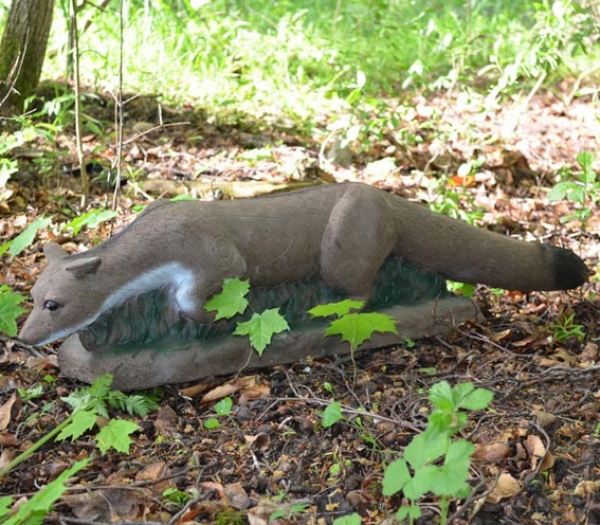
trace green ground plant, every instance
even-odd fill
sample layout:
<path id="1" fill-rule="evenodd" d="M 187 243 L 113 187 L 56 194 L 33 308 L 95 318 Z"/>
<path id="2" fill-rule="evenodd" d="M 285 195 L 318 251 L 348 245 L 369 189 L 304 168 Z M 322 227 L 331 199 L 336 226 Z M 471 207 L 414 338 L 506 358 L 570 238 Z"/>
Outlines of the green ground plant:
<path id="1" fill-rule="evenodd" d="M 109 414 L 109 409 L 118 409 L 132 415 L 144 416 L 157 408 L 156 400 L 151 396 L 136 394 L 127 395 L 119 391 L 110 388 L 113 379 L 111 375 L 105 375 L 97 378 L 90 386 L 79 388 L 70 395 L 61 399 L 72 407 L 72 413 L 51 431 L 14 459 L 7 465 L 0 470 L 0 479 L 5 476 L 24 461 L 31 457 L 42 446 L 54 439 L 60 441 L 68 439 L 74 441 L 98 425 L 98 415 L 109 421 L 99 429 L 95 436 L 96 445 L 102 454 L 112 448 L 119 452 L 128 453 L 131 443 L 130 435 L 139 429 L 138 425 L 130 421 L 111 418 Z"/>
<path id="2" fill-rule="evenodd" d="M 30 114 L 24 117 L 15 117 L 10 119 L 0 119 L 0 121 L 7 120 L 6 128 L 11 131 L 1 131 L 0 136 L 0 202 L 6 201 L 12 196 L 13 192 L 7 185 L 10 179 L 19 169 L 18 161 L 14 157 L 14 152 L 21 148 L 37 148 L 43 143 L 54 144 L 57 129 L 53 126 L 35 119 L 34 115 Z M 44 156 L 32 160 L 39 172 L 44 172 L 53 161 Z"/>
<path id="3" fill-rule="evenodd" d="M 581 168 L 582 172 L 575 176 L 570 170 L 564 170 L 559 175 L 560 181 L 554 185 L 548 195 L 548 199 L 552 202 L 556 202 L 566 198 L 569 201 L 576 204 L 577 208 L 573 213 L 560 218 L 561 223 L 565 223 L 574 219 L 578 219 L 581 223 L 584 230 L 591 216 L 599 211 L 600 199 L 600 180 L 597 173 L 592 168 L 595 159 L 593 154 L 589 152 L 582 152 L 576 156 L 577 162 Z"/>
<path id="4" fill-rule="evenodd" d="M 428 396 L 433 408 L 428 418 L 428 423 L 423 433 L 413 438 L 403 452 L 402 457 L 390 463 L 385 470 L 382 489 L 383 495 L 390 497 L 401 493 L 408 502 L 400 507 L 395 516 L 401 523 L 407 520 L 412 525 L 421 515 L 419 500 L 429 493 L 439 498 L 440 514 L 440 525 L 446 525 L 450 501 L 467 498 L 471 491 L 468 482 L 470 459 L 475 448 L 468 440 L 455 437 L 467 423 L 467 415 L 465 411 L 479 411 L 488 407 L 494 395 L 488 389 L 476 388 L 472 383 L 464 383 L 452 386 L 447 381 L 441 381 L 430 388 Z M 355 513 L 335 520 L 333 525 L 360 525 L 361 517 Z M 336 408 L 333 413 L 341 418 L 341 409 Z"/>
<path id="5" fill-rule="evenodd" d="M 176 488 L 171 487 L 163 491 L 162 495 L 165 500 L 170 503 L 175 505 L 176 507 L 181 508 L 189 502 L 192 496 L 189 492 L 183 491 Z"/>
<path id="6" fill-rule="evenodd" d="M 250 321 L 239 322 L 233 335 L 248 336 L 252 347 L 260 356 L 271 342 L 273 335 L 290 329 L 287 322 L 277 309 L 269 309 L 260 313 L 254 312 Z M 207 312 L 216 312 L 215 321 L 222 319 L 229 319 L 246 311 L 249 306 L 246 296 L 250 288 L 249 281 L 235 278 L 224 280 L 222 291 L 207 301 L 204 307 Z"/>
<path id="7" fill-rule="evenodd" d="M 353 89 L 352 84 L 358 70 L 370 80 L 364 93 L 395 95 L 410 89 L 446 90 L 465 83 L 484 83 L 485 89 L 492 88 L 492 97 L 530 91 L 546 79 L 581 75 L 598 55 L 591 35 L 598 34 L 597 9 L 588 0 L 562 0 L 532 3 L 510 0 L 499 3 L 491 0 L 434 2 L 343 2 L 327 0 L 312 3 L 295 0 L 274 3 L 261 0 L 246 4 L 217 0 L 210 2 L 131 2 L 125 5 L 125 91 L 159 93 L 170 100 L 181 101 L 182 95 L 209 108 L 220 108 L 219 119 L 241 113 L 278 113 L 299 121 L 337 100 L 344 100 Z M 104 88 L 118 85 L 119 28 L 118 11 L 110 7 L 102 12 L 89 3 L 79 15 L 86 29 L 81 38 L 81 67 L 85 83 Z M 44 75 L 55 78 L 64 74 L 67 44 L 67 17 L 56 11 Z"/>
<path id="8" fill-rule="evenodd" d="M 380 452 L 382 448 L 374 436 L 368 431 L 363 421 L 363 417 L 368 417 L 373 418 L 377 415 L 368 413 L 361 408 L 352 411 L 359 414 L 351 418 L 344 415 L 345 408 L 337 401 L 332 401 L 325 409 L 321 416 L 321 424 L 322 428 L 326 429 L 341 421 L 343 421 L 353 427 L 357 430 L 362 440 L 373 450 Z"/>
<path id="9" fill-rule="evenodd" d="M 394 320 L 388 315 L 375 312 L 359 312 L 364 306 L 364 302 L 347 299 L 339 302 L 316 306 L 308 311 L 312 318 L 318 318 L 335 317 L 325 332 L 325 337 L 339 335 L 343 341 L 349 342 L 352 355 L 359 346 L 371 338 L 374 332 L 398 334 Z"/>
<path id="10" fill-rule="evenodd" d="M 467 416 L 464 410 L 475 411 L 486 409 L 494 396 L 489 390 L 474 387 L 472 383 L 457 384 L 453 387 L 444 380 L 431 387 L 428 397 L 433 406 L 425 431 L 413 439 L 403 452 L 403 456 L 388 465 L 385 472 L 383 482 L 383 494 L 388 497 L 401 492 L 410 504 L 401 506 L 396 515 L 398 521 L 408 518 L 410 525 L 422 515 L 417 501 L 429 492 L 438 497 L 441 511 L 440 524 L 446 525 L 450 501 L 454 499 L 465 499 L 470 493 L 468 482 L 470 459 L 475 447 L 467 440 L 454 437 L 467 424 Z"/>
<path id="11" fill-rule="evenodd" d="M 3 132 L 0 135 L 0 202 L 9 198 L 11 194 L 6 185 L 12 175 L 18 171 L 18 165 L 17 161 L 9 157 L 10 152 L 17 148 L 34 141 L 39 136 L 35 126 L 27 125 L 18 130 L 11 133 Z"/>
<path id="12" fill-rule="evenodd" d="M 33 221 L 19 234 L 13 239 L 4 243 L 0 247 L 0 256 L 4 254 L 7 250 L 12 259 L 17 256 L 27 248 L 31 246 L 38 232 L 39 231 L 48 228 L 52 223 L 52 219 L 48 217 L 39 217 Z"/>
<path id="13" fill-rule="evenodd" d="M 556 319 L 557 320 L 546 327 L 548 331 L 556 342 L 564 342 L 571 338 L 574 338 L 580 342 L 584 340 L 585 336 L 584 326 L 575 322 L 575 312 L 569 313 L 563 313 Z"/>
<path id="14" fill-rule="evenodd" d="M 362 521 L 361 517 L 358 513 L 354 513 L 349 515 L 338 518 L 333 521 L 334 525 L 361 525 Z"/>
<path id="15" fill-rule="evenodd" d="M 86 467 L 90 460 L 84 459 L 75 463 L 69 468 L 64 471 L 55 479 L 34 495 L 27 501 L 19 506 L 15 513 L 10 510 L 14 499 L 10 496 L 0 497 L 0 521 L 5 525 L 41 525 L 54 504 L 67 489 L 65 483 L 79 471 Z"/>
<path id="16" fill-rule="evenodd" d="M 215 403 L 214 408 L 215 412 L 218 417 L 230 417 L 233 404 L 232 398 L 226 397 Z M 209 430 L 212 430 L 220 427 L 221 425 L 218 418 L 212 417 L 207 419 L 204 423 L 204 427 Z"/>
<path id="17" fill-rule="evenodd" d="M 49 228 L 53 223 L 52 217 L 42 217 L 35 218 L 22 232 L 12 239 L 0 245 L 0 257 L 8 251 L 12 259 L 16 257 L 32 245 L 36 236 L 39 231 Z M 93 228 L 104 222 L 111 220 L 118 216 L 118 212 L 111 210 L 97 209 L 93 209 L 58 226 L 58 230 L 65 231 L 70 230 L 73 235 L 78 235 L 84 227 Z"/>

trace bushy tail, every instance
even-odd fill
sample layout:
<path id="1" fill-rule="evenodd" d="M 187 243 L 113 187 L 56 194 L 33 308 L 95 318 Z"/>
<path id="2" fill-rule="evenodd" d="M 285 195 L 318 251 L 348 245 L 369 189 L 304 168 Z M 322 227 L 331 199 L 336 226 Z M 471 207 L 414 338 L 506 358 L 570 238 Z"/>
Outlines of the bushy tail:
<path id="1" fill-rule="evenodd" d="M 522 291 L 547 290 L 564 290 L 579 287 L 587 281 L 590 273 L 582 259 L 569 250 L 539 243 L 521 241 L 471 226 L 463 222 L 432 212 L 417 204 L 398 199 L 395 206 L 400 238 L 396 248 L 397 253 L 418 267 L 439 273 L 445 277 L 456 281 Z"/>

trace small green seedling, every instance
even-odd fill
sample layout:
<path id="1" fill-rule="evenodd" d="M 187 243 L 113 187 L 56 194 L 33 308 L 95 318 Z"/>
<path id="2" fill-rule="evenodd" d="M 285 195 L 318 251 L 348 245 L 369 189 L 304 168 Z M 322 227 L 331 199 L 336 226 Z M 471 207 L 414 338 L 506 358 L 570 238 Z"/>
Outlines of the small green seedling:
<path id="1" fill-rule="evenodd" d="M 226 397 L 217 402 L 214 406 L 215 411 L 218 416 L 223 417 L 228 417 L 231 413 L 231 409 L 233 405 L 233 401 L 230 397 Z M 220 427 L 220 423 L 218 419 L 214 417 L 211 417 L 204 422 L 205 428 L 210 430 L 215 429 Z"/>
<path id="2" fill-rule="evenodd" d="M 38 398 L 43 395 L 43 385 L 37 385 L 31 387 L 27 389 L 20 387 L 16 388 L 20 398 L 24 401 L 30 401 Z"/>
<path id="3" fill-rule="evenodd" d="M 362 440 L 374 450 L 379 450 L 380 448 L 377 441 L 366 429 L 362 419 L 359 415 L 351 419 L 344 416 L 342 406 L 338 401 L 333 401 L 326 407 L 321 416 L 321 424 L 323 428 L 328 428 L 340 421 L 344 421 L 355 428 L 356 428 L 359 433 Z M 364 412 L 359 407 L 358 412 Z"/>
<path id="4" fill-rule="evenodd" d="M 350 344 L 351 358 L 354 365 L 355 375 L 354 380 L 356 380 L 356 364 L 354 358 L 355 351 L 360 345 L 371 338 L 374 332 L 398 334 L 394 319 L 386 314 L 374 312 L 352 312 L 352 310 L 361 310 L 364 306 L 364 302 L 347 299 L 339 302 L 316 306 L 307 312 L 314 318 L 335 316 L 338 318 L 331 322 L 324 335 L 326 337 L 336 335 L 340 335 L 342 339 Z"/>
<path id="5" fill-rule="evenodd" d="M 469 298 L 473 297 L 476 288 L 474 285 L 466 283 L 462 283 L 448 280 L 446 283 L 447 289 L 451 292 Z"/>
<path id="6" fill-rule="evenodd" d="M 428 425 L 423 433 L 414 438 L 405 449 L 403 457 L 392 462 L 385 471 L 383 482 L 383 494 L 388 497 L 401 492 L 410 503 L 400 507 L 396 515 L 399 521 L 407 519 L 411 525 L 422 515 L 418 500 L 426 494 L 431 493 L 439 497 L 441 511 L 440 524 L 446 525 L 450 499 L 464 499 L 471 493 L 468 481 L 470 460 L 475 447 L 465 439 L 451 439 L 467 424 L 467 416 L 463 410 L 484 410 L 494 397 L 491 391 L 481 388 L 476 389 L 470 382 L 451 387 L 445 380 L 432 386 L 429 393 L 429 399 L 434 408 L 428 419 Z"/>
<path id="7" fill-rule="evenodd" d="M 239 322 L 233 335 L 249 336 L 251 344 L 258 354 L 261 357 L 266 347 L 271 343 L 273 335 L 289 330 L 289 325 L 283 316 L 279 313 L 278 309 L 269 309 L 259 313 L 254 313 L 249 321 Z"/>
<path id="8" fill-rule="evenodd" d="M 548 326 L 547 328 L 557 342 L 564 342 L 572 337 L 582 342 L 585 337 L 584 326 L 574 322 L 575 316 L 574 312 L 568 315 L 564 314 L 560 315 L 556 321 Z"/>
<path id="9" fill-rule="evenodd" d="M 128 395 L 110 388 L 113 378 L 110 374 L 98 377 L 89 387 L 79 388 L 69 396 L 60 399 L 73 407 L 73 413 L 42 438 L 36 442 L 24 452 L 19 455 L 0 470 L 0 478 L 8 474 L 14 468 L 30 457 L 40 448 L 53 439 L 60 440 L 70 439 L 74 441 L 97 425 L 97 416 L 102 416 L 110 421 L 96 434 L 96 445 L 103 454 L 111 448 L 121 452 L 128 453 L 132 442 L 129 436 L 140 428 L 135 423 L 125 420 L 111 419 L 108 413 L 109 408 L 122 410 L 143 417 L 158 406 L 155 400 L 148 396 L 143 396 L 138 394 Z"/>
<path id="10" fill-rule="evenodd" d="M 465 221 L 469 224 L 474 225 L 483 217 L 483 211 L 477 208 L 471 211 L 465 210 L 465 203 L 474 207 L 474 200 L 471 194 L 467 192 L 465 187 L 457 184 L 453 178 L 443 177 L 431 179 L 425 178 L 422 183 L 426 190 L 418 193 L 418 197 L 429 204 L 428 205 L 432 211 Z"/>
<path id="11" fill-rule="evenodd" d="M 190 501 L 191 497 L 190 493 L 174 488 L 169 488 L 162 492 L 163 498 L 167 501 L 181 508 Z"/>
<path id="12" fill-rule="evenodd" d="M 340 403 L 336 401 L 329 404 L 323 412 L 321 419 L 321 423 L 323 428 L 328 428 L 332 426 L 338 422 L 346 419 L 343 415 L 342 411 L 342 407 Z"/>
<path id="13" fill-rule="evenodd" d="M 569 201 L 578 205 L 577 210 L 572 214 L 567 215 L 560 218 L 560 222 L 564 223 L 574 219 L 579 219 L 584 226 L 592 215 L 594 210 L 600 202 L 600 181 L 597 174 L 593 171 L 592 166 L 595 159 L 592 153 L 587 152 L 583 152 L 575 157 L 582 171 L 577 180 L 572 180 L 562 181 L 554 185 L 548 195 L 548 199 L 552 202 L 556 202 L 565 198 Z"/>
<path id="14" fill-rule="evenodd" d="M 326 382 L 324 383 L 323 384 L 323 389 L 328 392 L 328 393 L 333 394 L 334 390 L 332 385 L 330 382 Z"/>

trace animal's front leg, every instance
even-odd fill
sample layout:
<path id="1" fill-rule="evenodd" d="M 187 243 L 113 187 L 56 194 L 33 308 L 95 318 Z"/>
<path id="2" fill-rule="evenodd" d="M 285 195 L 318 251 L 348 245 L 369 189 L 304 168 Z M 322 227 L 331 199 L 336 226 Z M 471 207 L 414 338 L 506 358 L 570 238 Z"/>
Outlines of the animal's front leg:
<path id="1" fill-rule="evenodd" d="M 178 287 L 175 296 L 179 309 L 180 315 L 197 323 L 214 323 L 215 312 L 207 312 L 204 308 L 207 301 L 222 289 L 224 279 L 245 276 L 247 269 L 246 261 L 236 246 L 235 239 L 226 232 L 218 235 L 206 233 L 206 218 L 197 222 L 197 228 L 190 228 L 190 233 L 186 236 L 183 247 L 187 267 L 190 268 L 190 275 L 181 281 L 182 286 Z M 214 224 L 214 229 L 218 231 L 218 224 Z M 241 223 L 240 228 L 245 227 Z"/>
<path id="2" fill-rule="evenodd" d="M 220 285 L 216 284 L 211 285 L 204 282 L 198 282 L 192 287 L 182 287 L 176 290 L 174 295 L 176 306 L 180 316 L 195 323 L 201 324 L 212 323 L 215 319 L 215 313 L 206 311 L 204 307 L 208 299 L 220 290 Z"/>

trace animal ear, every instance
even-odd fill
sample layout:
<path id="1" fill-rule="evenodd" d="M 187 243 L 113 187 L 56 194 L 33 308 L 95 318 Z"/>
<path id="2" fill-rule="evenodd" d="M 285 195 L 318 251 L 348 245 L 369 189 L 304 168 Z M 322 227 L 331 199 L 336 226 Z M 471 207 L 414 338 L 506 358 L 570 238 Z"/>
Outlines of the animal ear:
<path id="1" fill-rule="evenodd" d="M 72 273 L 75 277 L 79 278 L 89 274 L 94 274 L 100 265 L 102 261 L 100 257 L 87 257 L 74 261 L 65 268 L 68 272 Z"/>
<path id="2" fill-rule="evenodd" d="M 69 253 L 65 250 L 58 244 L 53 242 L 45 243 L 43 250 L 46 257 L 49 262 L 57 261 L 64 258 L 69 256 Z"/>

